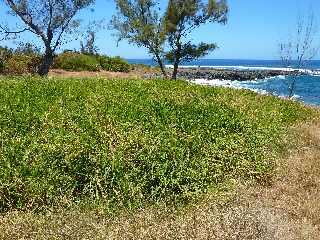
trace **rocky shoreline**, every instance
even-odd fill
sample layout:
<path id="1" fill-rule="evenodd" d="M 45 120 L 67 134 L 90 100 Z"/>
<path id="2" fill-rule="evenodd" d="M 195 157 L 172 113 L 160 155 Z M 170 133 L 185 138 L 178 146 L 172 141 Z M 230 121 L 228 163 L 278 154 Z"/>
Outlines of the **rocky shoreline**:
<path id="1" fill-rule="evenodd" d="M 242 81 L 251 81 L 259 79 L 264 79 L 272 77 L 281 76 L 286 76 L 298 73 L 296 71 L 272 70 L 247 70 L 227 69 L 223 69 L 201 68 L 180 68 L 176 77 L 189 80 L 200 79 L 214 80 L 217 79 L 221 80 Z M 160 72 L 157 73 L 149 73 L 144 76 L 146 78 L 163 78 Z M 171 74 L 172 69 L 167 72 Z"/>
<path id="2" fill-rule="evenodd" d="M 253 80 L 262 79 L 284 75 L 290 75 L 295 73 L 291 71 L 275 70 L 233 70 L 219 69 L 199 68 L 200 69 L 191 68 L 189 69 L 180 69 L 178 74 L 178 78 L 184 78 L 189 80 L 198 79 L 206 79 L 211 80 L 215 79 L 236 81 L 248 81 Z"/>

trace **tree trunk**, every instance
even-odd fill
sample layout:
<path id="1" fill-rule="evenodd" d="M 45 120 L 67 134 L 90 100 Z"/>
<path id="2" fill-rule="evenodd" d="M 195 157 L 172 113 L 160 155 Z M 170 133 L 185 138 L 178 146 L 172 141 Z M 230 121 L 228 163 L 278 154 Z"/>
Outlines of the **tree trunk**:
<path id="1" fill-rule="evenodd" d="M 168 77 L 167 73 L 166 72 L 165 67 L 162 60 L 159 56 L 156 56 L 157 61 L 163 75 L 166 80 Z"/>
<path id="2" fill-rule="evenodd" d="M 178 69 L 179 65 L 179 61 L 177 60 L 175 60 L 174 65 L 173 71 L 171 79 L 174 80 L 178 79 L 177 78 Z"/>
<path id="3" fill-rule="evenodd" d="M 176 42 L 176 51 L 174 53 L 175 57 L 174 55 L 174 66 L 172 75 L 171 79 L 174 80 L 176 80 L 177 79 L 178 69 L 180 63 L 181 57 L 181 51 L 182 49 L 180 41 L 180 37 L 179 36 Z"/>
<path id="4" fill-rule="evenodd" d="M 54 57 L 53 53 L 50 48 L 50 50 L 46 50 L 45 55 L 43 57 L 42 62 L 38 70 L 38 74 L 41 76 L 47 76 L 49 72 L 51 66 L 53 62 Z"/>
<path id="5" fill-rule="evenodd" d="M 293 98 L 295 89 L 295 84 L 297 79 L 295 78 L 299 77 L 295 74 L 292 76 L 292 80 L 289 84 L 289 89 L 288 98 L 291 99 Z"/>

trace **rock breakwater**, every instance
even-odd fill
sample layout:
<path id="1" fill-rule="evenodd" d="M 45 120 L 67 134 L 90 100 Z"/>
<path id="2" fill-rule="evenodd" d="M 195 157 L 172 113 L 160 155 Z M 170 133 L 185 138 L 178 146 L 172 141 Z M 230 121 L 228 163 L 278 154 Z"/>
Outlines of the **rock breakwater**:
<path id="1" fill-rule="evenodd" d="M 238 81 L 248 81 L 253 80 L 262 79 L 284 75 L 290 75 L 294 73 L 294 72 L 279 70 L 237 70 L 215 69 L 180 69 L 178 76 L 180 78 L 191 79 L 189 80 L 196 79 L 205 79 L 212 80 L 214 79 Z"/>

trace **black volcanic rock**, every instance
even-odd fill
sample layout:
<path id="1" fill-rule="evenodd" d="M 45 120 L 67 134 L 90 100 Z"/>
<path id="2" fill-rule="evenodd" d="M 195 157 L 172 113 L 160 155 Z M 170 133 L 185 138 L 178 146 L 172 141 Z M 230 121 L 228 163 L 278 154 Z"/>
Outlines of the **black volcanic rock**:
<path id="1" fill-rule="evenodd" d="M 271 70 L 237 70 L 223 69 L 201 68 L 182 68 L 184 69 L 179 69 L 177 77 L 180 78 L 189 80 L 200 79 L 206 79 L 211 80 L 215 79 L 236 81 L 234 80 L 243 81 L 248 81 L 267 78 L 272 77 L 283 75 L 302 74 L 295 71 Z M 144 77 L 148 79 L 155 78 L 162 78 L 161 72 L 152 72 L 144 75 Z M 172 70 L 168 70 L 169 76 Z"/>
<path id="2" fill-rule="evenodd" d="M 180 78 L 184 78 L 189 80 L 198 79 L 206 79 L 210 80 L 214 79 L 227 80 L 249 81 L 250 80 L 264 79 L 269 77 L 273 77 L 281 75 L 288 75 L 292 74 L 292 72 L 277 70 L 235 70 L 213 69 L 203 69 L 205 68 L 197 69 L 193 69 L 189 68 L 191 69 L 180 69 L 178 73 L 178 77 Z"/>

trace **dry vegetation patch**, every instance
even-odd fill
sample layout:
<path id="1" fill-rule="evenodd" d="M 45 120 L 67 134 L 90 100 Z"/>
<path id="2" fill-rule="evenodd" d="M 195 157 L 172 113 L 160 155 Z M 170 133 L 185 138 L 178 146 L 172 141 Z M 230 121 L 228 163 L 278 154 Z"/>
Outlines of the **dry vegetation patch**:
<path id="1" fill-rule="evenodd" d="M 68 71 L 60 69 L 52 69 L 49 74 L 50 77 L 54 77 L 73 78 L 87 78 L 98 77 L 102 77 L 110 79 L 115 78 L 133 78 L 138 79 L 139 75 L 139 74 L 133 71 L 129 72 L 130 73 L 122 72 L 116 72 L 102 71 L 104 70 L 94 72 L 90 71 Z"/>
<path id="2" fill-rule="evenodd" d="M 142 65 L 132 65 L 133 69 L 131 71 L 127 72 L 115 72 L 103 70 L 95 71 L 68 71 L 61 69 L 51 69 L 48 76 L 53 77 L 74 78 L 89 78 L 98 77 L 110 79 L 118 78 L 122 79 L 124 78 L 135 79 L 139 79 L 150 76 L 157 75 L 161 76 L 159 73 L 159 69 Z"/>

